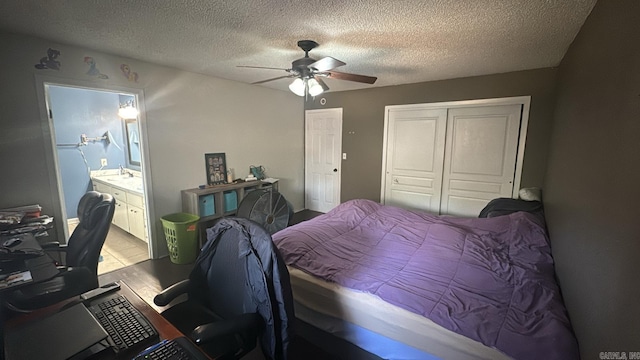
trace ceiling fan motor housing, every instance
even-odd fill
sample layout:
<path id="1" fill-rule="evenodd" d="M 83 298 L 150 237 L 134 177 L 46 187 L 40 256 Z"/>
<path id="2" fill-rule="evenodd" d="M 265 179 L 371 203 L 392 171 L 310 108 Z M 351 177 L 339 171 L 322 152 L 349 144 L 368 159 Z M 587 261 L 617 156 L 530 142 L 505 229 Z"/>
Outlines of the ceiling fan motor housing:
<path id="1" fill-rule="evenodd" d="M 312 76 L 312 73 L 309 67 L 309 65 L 315 62 L 316 60 L 312 58 L 308 57 L 304 57 L 299 59 L 292 62 L 292 70 L 304 78 Z"/>
<path id="2" fill-rule="evenodd" d="M 316 83 L 314 86 L 321 86 L 324 92 L 330 89 L 320 78 L 321 77 L 372 84 L 376 82 L 376 77 L 354 74 L 338 72 L 333 69 L 346 65 L 346 63 L 329 56 L 327 56 L 319 60 L 314 59 L 309 57 L 308 52 L 320 45 L 312 40 L 301 40 L 296 43 L 305 53 L 304 57 L 293 61 L 291 69 L 283 69 L 267 67 L 251 66 L 241 66 L 243 67 L 284 70 L 290 74 L 256 82 L 251 84 L 260 84 L 279 79 L 296 77 L 305 82 L 305 89 L 307 80 L 314 79 Z M 299 92 L 293 90 L 296 94 Z"/>

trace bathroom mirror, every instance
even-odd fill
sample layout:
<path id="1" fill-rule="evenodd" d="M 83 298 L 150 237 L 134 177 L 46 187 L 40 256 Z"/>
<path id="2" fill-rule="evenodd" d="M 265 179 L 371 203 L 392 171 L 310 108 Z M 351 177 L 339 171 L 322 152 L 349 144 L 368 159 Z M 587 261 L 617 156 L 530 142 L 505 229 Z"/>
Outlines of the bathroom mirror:
<path id="1" fill-rule="evenodd" d="M 127 148 L 129 163 L 135 166 L 140 166 L 141 157 L 139 136 L 138 129 L 138 124 L 136 119 L 126 119 L 125 122 L 128 150 Z"/>

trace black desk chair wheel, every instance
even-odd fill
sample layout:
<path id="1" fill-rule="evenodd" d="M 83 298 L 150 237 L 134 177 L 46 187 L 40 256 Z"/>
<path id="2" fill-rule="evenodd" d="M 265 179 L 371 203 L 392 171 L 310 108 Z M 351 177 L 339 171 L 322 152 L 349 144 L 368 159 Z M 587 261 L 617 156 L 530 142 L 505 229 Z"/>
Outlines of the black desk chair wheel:
<path id="1" fill-rule="evenodd" d="M 89 190 L 81 199 L 78 206 L 78 213 L 79 223 L 68 241 L 68 245 L 61 245 L 57 242 L 42 244 L 42 248 L 60 261 L 58 268 L 60 273 L 48 281 L 22 287 L 8 294 L 6 304 L 9 309 L 18 312 L 27 312 L 53 304 L 65 299 L 82 294 L 87 291 L 98 287 L 97 267 L 101 250 L 109 230 L 115 207 L 115 199 L 110 195 Z"/>
<path id="2" fill-rule="evenodd" d="M 211 228 L 207 229 L 207 240 L 188 279 L 171 286 L 155 297 L 154 302 L 159 306 L 173 305 L 162 312 L 163 316 L 194 341 L 207 355 L 217 359 L 239 359 L 255 348 L 259 338 L 265 359 L 286 359 L 294 321 L 292 296 L 288 271 L 268 232 L 258 224 L 246 219 L 228 217 L 221 219 Z M 187 293 L 187 300 L 176 303 L 176 297 Z"/>

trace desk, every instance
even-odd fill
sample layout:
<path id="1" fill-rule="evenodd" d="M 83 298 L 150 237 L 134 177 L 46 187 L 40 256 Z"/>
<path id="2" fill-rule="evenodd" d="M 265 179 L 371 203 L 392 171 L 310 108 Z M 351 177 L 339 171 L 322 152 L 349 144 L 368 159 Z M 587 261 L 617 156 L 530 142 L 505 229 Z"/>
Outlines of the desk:
<path id="1" fill-rule="evenodd" d="M 160 340 L 165 339 L 173 339 L 184 335 L 136 294 L 124 281 L 120 281 L 121 288 L 117 293 L 126 297 L 133 306 L 141 312 L 156 329 L 159 335 Z M 6 325 L 6 332 L 9 333 L 14 329 L 22 325 L 33 322 L 55 313 L 76 303 L 80 302 L 79 297 L 74 297 L 42 309 L 37 310 L 31 313 L 15 317 L 9 320 Z M 131 358 L 151 344 L 146 343 L 138 347 L 133 348 L 127 351 L 125 355 Z M 105 351 L 90 359 L 116 359 L 115 353 L 109 351 Z M 68 340 L 73 341 L 73 339 Z"/>
<path id="2" fill-rule="evenodd" d="M 7 257 L 0 261 L 0 275 L 6 276 L 11 273 L 29 271 L 31 274 L 32 281 L 11 283 L 6 286 L 0 287 L 0 299 L 4 299 L 2 295 L 6 292 L 12 291 L 20 287 L 48 280 L 56 276 L 59 272 L 52 259 L 45 253 L 43 255 L 29 258 L 18 257 L 12 258 Z M 42 249 L 39 243 L 31 233 L 24 233 L 24 234 L 12 236 L 0 236 L 0 244 L 4 244 L 4 241 L 10 238 L 19 237 L 22 242 L 20 244 L 10 248 L 12 251 L 21 250 L 33 250 L 37 251 Z M 0 300 L 0 343 L 4 343 L 4 327 L 5 315 L 4 300 Z M 4 360 L 4 350 L 0 354 L 0 360 Z"/>
<path id="3" fill-rule="evenodd" d="M 18 287 L 48 280 L 52 278 L 59 273 L 52 259 L 45 252 L 43 255 L 26 258 L 20 255 L 9 258 L 12 254 L 4 255 L 8 257 L 0 261 L 0 275 L 7 275 L 16 272 L 30 271 L 32 280 L 27 282 L 21 282 L 10 284 L 6 287 L 0 287 L 0 293 L 9 290 L 14 290 Z M 42 251 L 40 244 L 35 238 L 33 234 L 26 233 L 21 235 L 9 236 L 4 236 L 0 237 L 0 245 L 10 238 L 19 238 L 21 243 L 10 248 L 14 252 L 25 251 Z"/>

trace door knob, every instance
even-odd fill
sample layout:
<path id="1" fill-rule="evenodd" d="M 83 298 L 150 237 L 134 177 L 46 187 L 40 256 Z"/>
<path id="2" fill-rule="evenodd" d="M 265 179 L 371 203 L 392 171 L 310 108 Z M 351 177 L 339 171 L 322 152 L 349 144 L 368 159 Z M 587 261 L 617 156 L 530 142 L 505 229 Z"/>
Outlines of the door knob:
<path id="1" fill-rule="evenodd" d="M 334 167 L 333 172 L 337 172 L 338 171 L 336 167 L 335 169 Z"/>

